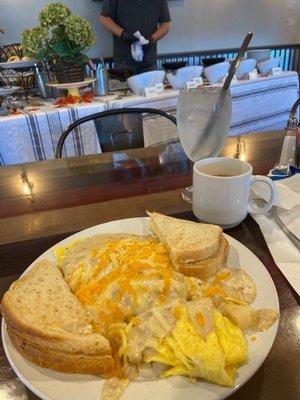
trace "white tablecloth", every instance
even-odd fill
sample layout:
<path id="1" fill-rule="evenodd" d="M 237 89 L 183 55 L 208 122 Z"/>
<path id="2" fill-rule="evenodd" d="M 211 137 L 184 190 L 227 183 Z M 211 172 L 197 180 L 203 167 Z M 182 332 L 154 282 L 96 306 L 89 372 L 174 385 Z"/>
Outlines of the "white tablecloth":
<path id="1" fill-rule="evenodd" d="M 299 78 L 297 72 L 289 71 L 276 76 L 260 77 L 255 80 L 238 81 L 231 85 L 232 109 L 231 127 L 228 136 L 235 136 L 247 132 L 264 131 L 284 128 L 287 122 L 288 116 L 292 106 L 299 96 Z M 158 108 L 176 115 L 177 100 L 179 92 L 171 90 L 152 98 L 146 98 L 142 96 L 133 96 L 119 100 L 115 100 L 109 101 L 109 108 L 138 107 L 149 107 Z M 173 130 L 168 133 L 164 132 L 162 126 L 158 130 L 156 125 L 156 132 L 160 133 L 158 139 L 164 139 L 168 134 L 170 140 L 173 136 Z"/>
<path id="2" fill-rule="evenodd" d="M 75 120 L 81 117 L 108 109 L 114 109 L 128 107 L 144 107 L 162 109 L 176 116 L 177 102 L 179 91 L 168 90 L 156 97 L 147 97 L 133 95 L 117 100 L 112 97 L 97 98 L 91 103 L 86 103 L 66 108 L 54 108 L 51 102 L 46 102 L 45 107 L 41 107 L 38 111 L 27 111 L 22 115 L 6 117 L 0 117 L 0 165 L 28 162 L 54 158 L 55 149 L 58 139 L 65 128 Z M 240 81 L 231 85 L 232 105 L 232 122 L 228 136 L 234 136 L 242 133 L 284 128 L 288 118 L 288 114 L 293 104 L 299 96 L 299 81 L 297 72 L 284 72 L 280 75 L 271 77 L 262 77 L 252 81 Z M 80 127 L 67 139 L 63 154 L 68 156 L 97 153 L 101 151 L 93 122 L 89 122 Z M 145 147 L 172 139 L 177 138 L 177 129 L 169 121 L 159 117 L 148 115 L 143 118 Z"/>
<path id="3" fill-rule="evenodd" d="M 0 117 L 0 164 L 4 165 L 27 162 L 38 161 L 55 158 L 55 151 L 58 140 L 64 129 L 77 119 L 94 113 L 104 111 L 108 105 L 105 102 L 97 101 L 75 105 L 71 107 L 54 108 L 52 102 L 43 102 L 45 106 L 39 107 L 39 111 L 23 111 L 20 115 L 4 117 Z M 93 154 L 101 151 L 93 122 L 87 122 L 76 129 L 67 137 L 63 152 L 63 156 L 74 156 L 86 154 Z"/>
<path id="4" fill-rule="evenodd" d="M 134 107 L 141 108 L 151 108 L 163 110 L 175 116 L 176 116 L 177 106 L 179 91 L 171 90 L 167 90 L 155 97 L 133 96 L 135 95 L 129 97 L 117 100 L 112 100 L 108 101 L 108 109 L 115 109 L 128 107 L 130 108 Z M 146 147 L 169 140 L 178 138 L 176 126 L 170 121 L 163 117 L 154 115 L 148 115 L 143 117 L 143 126 L 144 142 Z"/>
<path id="5" fill-rule="evenodd" d="M 288 71 L 276 76 L 263 77 L 255 80 L 241 81 L 231 85 L 232 107 L 232 117 L 231 128 L 229 132 L 229 136 L 235 136 L 244 133 L 284 128 L 287 122 L 289 113 L 292 106 L 299 96 L 299 77 L 297 72 Z"/>

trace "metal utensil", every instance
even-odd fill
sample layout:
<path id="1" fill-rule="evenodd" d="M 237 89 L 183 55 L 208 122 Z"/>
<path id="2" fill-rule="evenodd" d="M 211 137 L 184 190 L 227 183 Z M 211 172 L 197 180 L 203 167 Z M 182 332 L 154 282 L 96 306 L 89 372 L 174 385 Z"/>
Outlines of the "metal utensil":
<path id="1" fill-rule="evenodd" d="M 285 234 L 288 238 L 295 246 L 300 252 L 300 239 L 295 235 L 286 227 L 284 223 L 281 219 L 278 214 L 278 207 L 274 206 L 271 208 L 271 212 L 276 222 L 280 228 Z"/>
<path id="2" fill-rule="evenodd" d="M 49 91 L 45 81 L 44 77 L 42 73 L 41 66 L 40 67 L 39 63 L 34 63 L 34 67 L 35 75 L 40 93 L 42 98 L 46 99 L 46 98 L 50 97 L 49 95 Z"/>
<path id="3" fill-rule="evenodd" d="M 300 168 L 300 128 L 298 128 L 297 140 L 296 147 L 296 162 L 297 168 Z"/>
<path id="4" fill-rule="evenodd" d="M 298 123 L 298 120 L 296 116 L 297 109 L 300 105 L 300 97 L 299 97 L 292 107 L 291 111 L 290 111 L 288 123 L 288 127 L 293 128 L 297 127 Z"/>
<path id="5" fill-rule="evenodd" d="M 277 163 L 271 171 L 273 175 L 290 175 L 290 166 L 297 166 L 299 165 L 300 141 L 299 130 L 298 125 L 297 110 L 300 104 L 300 99 L 299 97 L 292 107 L 289 116 L 286 129 L 285 130 L 285 136 L 283 141 L 280 155 L 279 159 Z"/>
<path id="6" fill-rule="evenodd" d="M 26 388 L 25 387 L 19 379 L 4 379 L 6 378 L 0 380 L 0 398 L 2 399 L 13 400 L 11 399 L 18 400 L 28 400 L 28 396 L 26 392 Z M 10 372 L 8 371 L 8 367 L 3 366 L 5 367 L 1 367 L 1 370 L 2 376 L 9 376 Z M 7 367 L 7 372 L 6 370 Z"/>
<path id="7" fill-rule="evenodd" d="M 275 221 L 279 227 L 284 233 L 290 241 L 294 244 L 296 248 L 300 251 L 300 240 L 294 233 L 289 230 L 279 216 L 278 212 L 278 208 L 277 206 L 273 206 L 269 211 L 272 215 L 273 216 Z M 265 200 L 261 199 L 255 199 L 255 200 L 259 206 L 264 206 L 268 203 Z"/>
<path id="8" fill-rule="evenodd" d="M 105 67 L 99 68 L 99 65 L 97 68 L 97 77 L 98 95 L 103 96 L 109 95 L 109 81 L 108 72 L 106 68 Z"/>
<path id="9" fill-rule="evenodd" d="M 287 128 L 290 128 L 295 130 L 296 138 L 296 147 L 295 162 L 297 167 L 299 168 L 300 166 L 300 129 L 298 125 L 298 119 L 296 115 L 297 110 L 300 105 L 300 96 L 297 101 L 294 104 L 289 115 L 288 126 Z"/>
<path id="10" fill-rule="evenodd" d="M 246 51 L 253 36 L 253 35 L 252 31 L 246 34 L 246 35 L 243 42 L 235 59 L 231 64 L 228 74 L 223 85 L 222 90 L 223 92 L 228 90 L 230 86 L 232 80 L 243 58 L 244 54 Z"/>

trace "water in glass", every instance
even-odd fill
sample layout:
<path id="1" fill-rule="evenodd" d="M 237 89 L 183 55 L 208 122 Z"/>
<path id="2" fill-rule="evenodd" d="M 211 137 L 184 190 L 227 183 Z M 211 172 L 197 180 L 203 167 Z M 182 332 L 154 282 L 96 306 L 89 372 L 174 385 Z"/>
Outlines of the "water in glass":
<path id="1" fill-rule="evenodd" d="M 203 87 L 198 89 L 184 90 L 179 94 L 177 113 L 178 132 L 181 143 L 185 152 L 190 159 L 195 162 L 201 159 L 218 155 L 222 149 L 230 126 L 231 118 L 231 102 L 230 91 L 222 92 L 220 87 Z"/>
<path id="2" fill-rule="evenodd" d="M 230 127 L 231 119 L 231 97 L 229 91 L 222 92 L 221 87 L 202 87 L 198 89 L 186 90 L 181 91 L 179 95 L 177 111 L 177 121 L 179 138 L 186 155 L 194 162 L 205 158 L 218 156 L 223 147 Z M 186 187 L 182 193 L 183 199 L 189 203 L 192 203 L 192 197 L 193 187 Z"/>

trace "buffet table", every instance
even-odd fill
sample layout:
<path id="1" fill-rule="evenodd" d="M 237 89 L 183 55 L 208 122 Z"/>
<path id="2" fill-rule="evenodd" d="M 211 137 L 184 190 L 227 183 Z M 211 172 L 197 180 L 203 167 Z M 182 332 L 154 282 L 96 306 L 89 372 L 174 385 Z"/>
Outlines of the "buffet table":
<path id="1" fill-rule="evenodd" d="M 259 131 L 265 131 L 273 129 L 280 129 L 285 127 L 287 122 L 289 112 L 293 104 L 297 100 L 299 93 L 299 77 L 297 72 L 292 71 L 288 71 L 276 76 L 260 77 L 254 80 L 242 80 L 231 84 L 232 112 L 231 127 L 228 136 L 235 136 L 244 133 Z M 178 91 L 172 91 L 172 93 L 165 93 L 153 98 L 146 98 L 142 96 L 132 96 L 124 99 L 109 101 L 109 108 L 136 107 L 147 107 L 158 108 L 176 115 Z M 170 132 L 170 138 L 174 135 Z"/>
<path id="2" fill-rule="evenodd" d="M 55 151 L 57 143 L 64 129 L 77 119 L 93 113 L 104 111 L 106 108 L 106 103 L 99 101 L 93 101 L 93 103 L 87 103 L 77 104 L 73 106 L 60 108 L 55 108 L 52 101 L 41 101 L 44 105 L 35 109 L 31 108 L 23 110 L 19 115 L 0 117 L 0 164 L 4 165 L 51 159 L 55 158 Z M 100 149 L 93 122 L 89 122 L 77 129 L 67 138 L 63 153 L 66 156 L 73 156 L 97 153 Z"/>
<path id="3" fill-rule="evenodd" d="M 43 101 L 44 105 L 35 110 L 31 108 L 23 110 L 21 114 L 5 117 L 0 117 L 0 165 L 4 165 L 53 159 L 57 142 L 63 130 L 75 120 L 84 116 L 109 109 L 114 109 L 128 107 L 145 107 L 162 109 L 176 116 L 177 101 L 179 92 L 174 90 L 168 90 L 154 97 L 148 97 L 129 95 L 118 100 L 116 96 L 108 96 L 94 99 L 92 103 L 83 103 L 69 107 L 55 108 L 52 101 Z M 299 85 L 298 72 L 284 72 L 277 76 L 263 77 L 249 81 L 239 81 L 231 85 L 232 105 L 232 122 L 228 136 L 235 136 L 242 133 L 284 128 L 289 112 L 299 93 Z M 89 122 L 76 129 L 73 134 L 68 137 L 64 149 L 63 156 L 83 155 L 97 153 L 101 151 L 93 122 Z M 164 119 L 145 115 L 144 122 L 144 132 L 145 146 L 149 146 L 176 138 L 178 133 L 175 126 L 163 124 Z"/>

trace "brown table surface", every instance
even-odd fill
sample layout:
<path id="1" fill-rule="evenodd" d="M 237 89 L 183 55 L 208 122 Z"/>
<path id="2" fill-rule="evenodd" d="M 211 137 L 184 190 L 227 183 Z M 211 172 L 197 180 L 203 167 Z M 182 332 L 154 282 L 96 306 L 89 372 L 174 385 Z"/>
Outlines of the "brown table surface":
<path id="1" fill-rule="evenodd" d="M 27 267 L 37 257 L 55 243 L 73 233 L 93 225 L 116 219 L 140 216 L 144 216 L 147 209 L 165 213 L 188 219 L 194 219 L 190 206 L 181 200 L 181 188 L 191 184 L 192 165 L 187 159 L 180 146 L 165 144 L 156 147 L 119 152 L 118 156 L 109 153 L 104 154 L 4 167 L 0 167 L 0 298 L 11 284 Z M 227 232 L 254 252 L 263 263 L 273 278 L 278 292 L 281 314 L 278 334 L 273 347 L 265 362 L 253 377 L 245 385 L 228 399 L 235 400 L 270 400 L 277 399 L 292 400 L 300 398 L 300 323 L 299 298 L 276 266 L 266 244 L 259 228 L 249 215 L 243 223 Z M 266 174 L 278 159 L 283 137 L 283 131 L 245 135 L 228 139 L 222 155 L 239 158 L 248 161 L 253 166 L 255 174 Z M 0 400 L 37 399 L 39 398 L 25 388 L 16 377 L 6 358 L 1 343 L 0 350 Z"/>

